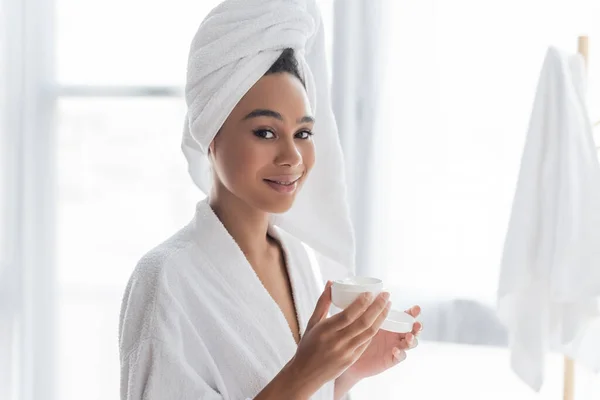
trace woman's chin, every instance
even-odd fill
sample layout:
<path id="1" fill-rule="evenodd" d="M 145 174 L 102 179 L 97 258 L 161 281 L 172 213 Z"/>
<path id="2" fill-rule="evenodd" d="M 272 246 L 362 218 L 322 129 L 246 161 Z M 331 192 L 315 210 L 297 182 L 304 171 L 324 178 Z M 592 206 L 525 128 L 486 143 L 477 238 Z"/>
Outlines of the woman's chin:
<path id="1" fill-rule="evenodd" d="M 293 205 L 295 198 L 295 194 L 286 195 L 267 193 L 261 196 L 255 203 L 258 208 L 266 212 L 274 214 L 281 214 L 287 212 Z"/>
<path id="2" fill-rule="evenodd" d="M 286 212 L 293 206 L 294 197 L 287 199 L 272 199 L 264 203 L 264 207 L 260 207 L 266 211 L 273 214 L 281 214 Z"/>
<path id="3" fill-rule="evenodd" d="M 258 203 L 260 204 L 260 209 L 273 214 L 279 214 L 287 212 L 293 205 L 297 194 L 301 187 L 301 182 L 296 182 L 292 185 L 294 186 L 278 187 L 282 185 L 275 185 L 267 183 L 264 188 L 261 188 L 260 193 L 260 199 Z"/>

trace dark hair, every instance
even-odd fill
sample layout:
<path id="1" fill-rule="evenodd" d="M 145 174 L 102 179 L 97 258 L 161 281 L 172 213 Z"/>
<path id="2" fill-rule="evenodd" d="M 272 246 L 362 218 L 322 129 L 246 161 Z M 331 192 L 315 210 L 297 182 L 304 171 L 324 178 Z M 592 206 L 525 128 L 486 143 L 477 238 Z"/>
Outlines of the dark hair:
<path id="1" fill-rule="evenodd" d="M 294 50 L 291 48 L 286 48 L 279 57 L 265 74 L 266 75 L 285 72 L 289 73 L 293 75 L 299 79 L 304 87 L 306 86 L 304 80 L 301 78 L 299 70 L 298 63 L 294 55 Z"/>

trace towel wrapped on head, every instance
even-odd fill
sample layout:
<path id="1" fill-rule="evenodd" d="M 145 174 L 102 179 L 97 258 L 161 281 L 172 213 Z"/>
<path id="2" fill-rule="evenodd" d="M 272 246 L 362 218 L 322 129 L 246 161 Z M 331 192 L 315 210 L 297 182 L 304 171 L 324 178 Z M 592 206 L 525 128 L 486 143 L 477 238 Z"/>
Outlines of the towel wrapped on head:
<path id="1" fill-rule="evenodd" d="M 212 179 L 207 152 L 210 144 L 233 109 L 246 92 L 265 74 L 286 48 L 293 48 L 316 122 L 313 129 L 316 154 L 316 161 L 310 176 L 299 193 L 292 208 L 284 214 L 271 215 L 271 222 L 293 235 L 315 250 L 324 279 L 334 279 L 354 273 L 354 238 L 346 194 L 344 162 L 336 125 L 330 102 L 324 35 L 321 16 L 315 0 L 226 0 L 212 10 L 202 23 L 192 42 L 189 55 L 185 96 L 188 109 L 184 126 L 182 149 L 187 159 L 189 172 L 194 182 L 205 194 L 209 195 Z"/>

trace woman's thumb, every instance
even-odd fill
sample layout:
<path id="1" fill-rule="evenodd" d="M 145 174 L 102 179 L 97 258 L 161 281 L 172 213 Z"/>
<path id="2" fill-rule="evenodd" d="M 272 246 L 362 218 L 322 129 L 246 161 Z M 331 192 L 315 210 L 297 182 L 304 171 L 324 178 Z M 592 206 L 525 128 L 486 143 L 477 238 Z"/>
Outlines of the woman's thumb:
<path id="1" fill-rule="evenodd" d="M 319 322 L 324 319 L 327 315 L 331 304 L 331 289 L 332 283 L 331 281 L 327 281 L 325 288 L 318 300 L 313 313 L 307 325 L 307 332 L 315 326 Z"/>

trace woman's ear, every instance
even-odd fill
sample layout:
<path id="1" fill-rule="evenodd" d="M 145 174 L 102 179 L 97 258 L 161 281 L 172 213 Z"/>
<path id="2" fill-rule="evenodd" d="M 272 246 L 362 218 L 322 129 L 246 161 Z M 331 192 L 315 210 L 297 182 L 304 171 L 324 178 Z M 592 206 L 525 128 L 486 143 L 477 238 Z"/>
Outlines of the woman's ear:
<path id="1" fill-rule="evenodd" d="M 209 160 L 213 160 L 216 153 L 215 154 L 216 143 L 217 137 L 218 137 L 220 133 L 222 128 L 219 128 L 219 129 L 215 135 L 215 136 L 211 142 L 210 142 L 208 150 L 208 154 Z"/>
<path id="2" fill-rule="evenodd" d="M 215 140 L 214 140 L 209 144 L 208 153 L 209 159 L 213 154 L 214 156 L 214 152 Z"/>

